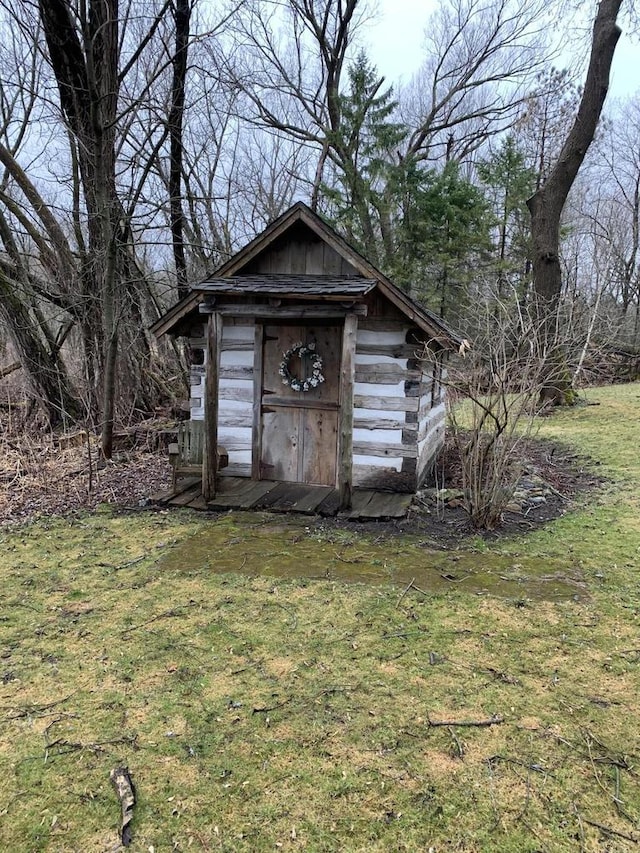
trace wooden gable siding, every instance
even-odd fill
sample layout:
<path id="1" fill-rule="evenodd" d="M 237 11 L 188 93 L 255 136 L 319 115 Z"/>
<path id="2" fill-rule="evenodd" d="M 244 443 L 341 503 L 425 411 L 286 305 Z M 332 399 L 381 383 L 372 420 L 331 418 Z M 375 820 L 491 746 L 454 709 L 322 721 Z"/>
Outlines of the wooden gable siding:
<path id="1" fill-rule="evenodd" d="M 323 240 L 305 224 L 300 222 L 276 239 L 264 250 L 237 271 L 235 275 L 262 274 L 288 274 L 317 275 L 360 276 L 360 272 L 331 246 Z"/>
<path id="2" fill-rule="evenodd" d="M 388 324 L 402 324 L 406 327 L 411 326 L 411 321 L 391 302 L 377 289 L 366 295 L 365 300 L 367 307 L 367 316 L 371 321 L 381 320 Z"/>

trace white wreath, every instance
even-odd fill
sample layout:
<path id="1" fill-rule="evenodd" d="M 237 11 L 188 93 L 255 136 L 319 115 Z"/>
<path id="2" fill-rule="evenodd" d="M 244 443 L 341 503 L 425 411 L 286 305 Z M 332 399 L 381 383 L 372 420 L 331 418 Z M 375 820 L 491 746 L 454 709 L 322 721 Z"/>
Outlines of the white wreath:
<path id="1" fill-rule="evenodd" d="M 282 383 L 297 392 L 306 392 L 317 387 L 326 380 L 322 372 L 323 364 L 323 358 L 315 351 L 315 342 L 305 345 L 299 342 L 283 353 L 283 359 L 279 368 L 279 374 L 282 378 Z M 298 356 L 301 362 L 306 358 L 312 358 L 312 372 L 310 376 L 303 380 L 294 375 L 290 369 L 290 361 L 294 356 Z"/>

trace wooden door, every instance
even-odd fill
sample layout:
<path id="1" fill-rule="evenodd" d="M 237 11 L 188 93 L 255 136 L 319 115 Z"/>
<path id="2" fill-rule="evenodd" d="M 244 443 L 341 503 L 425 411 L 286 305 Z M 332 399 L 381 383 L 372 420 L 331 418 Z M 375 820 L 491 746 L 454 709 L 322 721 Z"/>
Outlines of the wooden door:
<path id="1" fill-rule="evenodd" d="M 260 478 L 312 484 L 336 485 L 339 394 L 339 380 L 342 338 L 342 325 L 308 324 L 265 325 L 263 336 L 263 361 L 261 407 L 261 443 Z M 308 345 L 313 342 L 323 363 L 322 372 L 325 381 L 307 391 L 296 391 L 284 384 L 280 371 L 284 354 L 297 344 Z M 311 375 L 312 367 L 311 359 L 302 360 L 294 355 L 288 363 L 292 374 L 302 380 Z"/>

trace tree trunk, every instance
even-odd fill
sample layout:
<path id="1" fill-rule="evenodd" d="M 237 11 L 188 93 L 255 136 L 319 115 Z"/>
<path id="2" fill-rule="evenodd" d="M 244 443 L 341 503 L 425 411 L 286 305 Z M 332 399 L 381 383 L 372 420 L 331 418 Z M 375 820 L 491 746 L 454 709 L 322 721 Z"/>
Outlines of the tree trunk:
<path id="1" fill-rule="evenodd" d="M 87 327 L 95 330 L 101 341 L 100 368 L 102 375 L 102 452 L 106 459 L 111 456 L 118 333 L 120 318 L 121 265 L 118 258 L 121 208 L 116 191 L 115 162 L 115 141 L 118 93 L 119 37 L 118 0 L 91 0 L 76 19 L 67 0 L 39 0 L 40 15 L 52 65 L 58 85 L 61 105 L 71 131 L 78 141 L 78 162 L 88 219 L 88 242 L 83 273 L 83 289 L 89 297 Z"/>
<path id="2" fill-rule="evenodd" d="M 616 46 L 621 32 L 616 23 L 622 0 L 600 0 L 593 30 L 590 60 L 583 92 L 574 123 L 567 136 L 558 159 L 547 180 L 527 202 L 531 215 L 534 290 L 537 302 L 542 351 L 547 359 L 546 379 L 541 394 L 541 402 L 554 405 L 566 402 L 566 393 L 571 384 L 571 377 L 564 364 L 564 357 L 557 347 L 556 322 L 562 287 L 562 279 L 559 246 L 560 219 L 567 197 L 595 134 L 609 86 L 609 75 Z"/>
<path id="3" fill-rule="evenodd" d="M 46 416 L 49 424 L 52 428 L 65 423 L 66 419 L 73 421 L 81 415 L 81 407 L 71 388 L 65 367 L 57 352 L 48 350 L 43 344 L 34 326 L 27 307 L 17 295 L 15 284 L 0 272 L 0 316 L 9 333 L 10 337 L 35 397 Z"/>
<path id="4" fill-rule="evenodd" d="M 170 142 L 170 171 L 169 175 L 170 219 L 178 293 L 179 300 L 188 294 L 187 269 L 184 246 L 184 215 L 182 205 L 183 122 L 185 99 L 185 87 L 187 68 L 190 15 L 190 0 L 176 0 L 174 9 L 175 33 L 175 50 L 173 62 L 172 100 L 168 119 Z"/>

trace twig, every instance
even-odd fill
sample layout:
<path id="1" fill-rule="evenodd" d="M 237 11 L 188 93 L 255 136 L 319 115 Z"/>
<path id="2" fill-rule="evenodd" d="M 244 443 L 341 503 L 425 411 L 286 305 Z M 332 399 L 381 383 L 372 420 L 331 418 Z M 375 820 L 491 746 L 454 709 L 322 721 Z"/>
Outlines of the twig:
<path id="1" fill-rule="evenodd" d="M 599 829 L 607 834 L 619 837 L 629 841 L 635 844 L 638 844 L 638 838 L 634 836 L 615 830 L 598 822 L 592 821 L 586 818 L 583 818 L 583 822 L 589 825 Z"/>
<path id="2" fill-rule="evenodd" d="M 171 618 L 181 616 L 181 610 L 194 606 L 198 603 L 194 601 L 176 608 L 175 607 L 157 614 L 144 622 L 122 630 L 120 635 L 124 635 L 144 627 L 154 622 L 164 618 Z"/>
<path id="3" fill-rule="evenodd" d="M 579 834 L 580 846 L 581 853 L 585 850 L 585 845 L 583 820 L 581 815 L 575 803 L 572 803 L 573 807 L 578 823 L 578 830 Z"/>
<path id="4" fill-rule="evenodd" d="M 338 693 L 346 693 L 351 692 L 355 689 L 351 686 L 341 687 L 337 686 L 335 687 L 327 688 L 320 691 L 319 696 L 323 696 L 334 695 Z"/>
<path id="5" fill-rule="evenodd" d="M 95 564 L 99 567 L 112 569 L 116 571 L 127 568 L 140 562 L 145 559 L 147 555 L 143 555 L 139 557 L 118 565 L 103 562 Z"/>
<path id="6" fill-rule="evenodd" d="M 415 635 L 420 635 L 425 633 L 424 629 L 417 629 L 415 630 L 401 631 L 390 633 L 386 633 L 382 635 L 382 639 L 398 638 L 402 638 Z"/>
<path id="7" fill-rule="evenodd" d="M 54 747 L 58 747 L 55 754 L 62 755 L 77 751 L 87 750 L 97 753 L 104 751 L 104 747 L 109 746 L 124 744 L 135 747 L 137 742 L 137 736 L 128 736 L 97 742 L 81 743 L 83 742 L 72 742 L 59 738 L 45 745 L 45 764 L 48 759 L 50 750 Z"/>
<path id="8" fill-rule="evenodd" d="M 500 715 L 494 715 L 489 718 L 477 720 L 449 720 L 433 721 L 427 716 L 427 723 L 429 727 L 486 727 L 503 723 L 506 719 Z"/>
<path id="9" fill-rule="evenodd" d="M 449 727 L 448 730 L 451 737 L 456 747 L 459 759 L 463 759 L 464 755 L 464 751 L 462 746 L 452 727 Z"/>
<path id="10" fill-rule="evenodd" d="M 398 608 L 403 599 L 409 591 L 413 586 L 416 577 L 413 577 L 400 596 L 396 604 L 396 609 Z"/>
<path id="11" fill-rule="evenodd" d="M 291 697 L 286 699 L 282 702 L 270 707 L 254 707 L 252 710 L 252 714 L 263 713 L 267 713 L 281 708 L 287 704 L 291 701 Z"/>
<path id="12" fill-rule="evenodd" d="M 362 562 L 362 557 L 349 558 L 343 557 L 338 551 L 334 552 L 336 558 L 340 561 L 344 563 L 351 564 L 357 564 Z"/>
<path id="13" fill-rule="evenodd" d="M 26 706 L 21 709 L 15 714 L 6 718 L 9 720 L 14 720 L 29 716 L 45 716 L 49 710 L 68 701 L 77 691 L 73 691 L 72 693 L 62 699 L 43 705 L 32 705 Z"/>
<path id="14" fill-rule="evenodd" d="M 0 810 L 0 816 L 3 816 L 7 814 L 10 808 L 16 800 L 23 796 L 27 795 L 29 792 L 25 790 L 16 792 L 10 799 L 5 807 Z"/>
<path id="15" fill-rule="evenodd" d="M 565 501 L 568 502 L 569 500 L 568 496 L 565 495 L 559 491 L 550 484 L 546 483 L 545 485 L 551 492 Z"/>
<path id="16" fill-rule="evenodd" d="M 542 765 L 533 763 L 527 763 L 521 760 L 512 758 L 498 754 L 496 754 L 484 760 L 491 765 L 500 761 L 509 764 L 518 766 L 530 771 L 536 772 L 544 775 L 548 775 L 546 770 Z"/>
<path id="17" fill-rule="evenodd" d="M 297 629 L 297 614 L 289 608 L 283 604 L 277 601 L 268 601 L 264 603 L 263 607 L 272 606 L 278 607 L 284 611 L 291 619 L 291 630 L 294 631 Z"/>
<path id="18" fill-rule="evenodd" d="M 440 576 L 443 579 L 453 583 L 460 583 L 467 579 L 467 578 L 471 577 L 471 574 L 467 574 L 459 578 L 447 573 L 441 573 Z"/>

